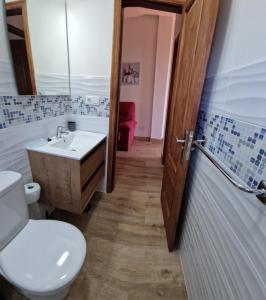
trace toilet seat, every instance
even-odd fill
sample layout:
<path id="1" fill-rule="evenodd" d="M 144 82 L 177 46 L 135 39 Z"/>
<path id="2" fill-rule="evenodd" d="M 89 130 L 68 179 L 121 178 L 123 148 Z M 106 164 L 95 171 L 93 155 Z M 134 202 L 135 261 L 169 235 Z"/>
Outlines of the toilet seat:
<path id="1" fill-rule="evenodd" d="M 30 220 L 26 225 L 17 235 L 0 253 L 0 267 L 1 271 L 8 281 L 9 281 L 19 288 L 29 292 L 39 294 L 53 292 L 60 289 L 74 280 L 82 265 L 86 254 L 86 242 L 81 232 L 75 227 L 70 224 L 58 221 L 46 220 Z"/>

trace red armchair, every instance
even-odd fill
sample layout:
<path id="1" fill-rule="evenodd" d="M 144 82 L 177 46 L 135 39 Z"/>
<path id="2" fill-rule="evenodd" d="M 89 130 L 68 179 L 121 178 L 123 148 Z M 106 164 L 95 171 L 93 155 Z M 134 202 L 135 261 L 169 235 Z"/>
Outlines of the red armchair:
<path id="1" fill-rule="evenodd" d="M 118 129 L 118 136 L 117 149 L 121 151 L 128 151 L 128 148 L 133 144 L 134 140 L 135 128 L 137 123 L 135 120 L 135 103 L 133 102 L 120 102 L 119 120 Z"/>

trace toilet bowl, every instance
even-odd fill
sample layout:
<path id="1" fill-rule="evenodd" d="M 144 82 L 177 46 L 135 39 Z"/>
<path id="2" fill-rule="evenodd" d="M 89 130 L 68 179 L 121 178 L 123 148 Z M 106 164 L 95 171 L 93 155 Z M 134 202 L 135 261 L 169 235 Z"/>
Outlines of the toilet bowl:
<path id="1" fill-rule="evenodd" d="M 5 279 L 15 286 L 18 290 L 28 298 L 34 300 L 56 300 L 63 299 L 66 295 L 71 284 L 73 282 L 81 268 L 85 258 L 86 252 L 86 243 L 83 235 L 77 228 L 70 224 L 64 222 L 49 220 L 29 220 L 24 193 L 24 188 L 21 175 L 17 173 L 9 171 L 4 171 L 0 173 L 0 272 Z"/>

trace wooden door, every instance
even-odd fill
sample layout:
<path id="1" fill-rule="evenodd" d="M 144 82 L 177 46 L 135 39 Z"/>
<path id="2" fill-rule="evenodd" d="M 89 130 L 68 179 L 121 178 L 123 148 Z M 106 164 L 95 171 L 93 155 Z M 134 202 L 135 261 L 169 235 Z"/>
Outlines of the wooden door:
<path id="1" fill-rule="evenodd" d="M 34 95 L 34 90 L 31 81 L 30 71 L 27 53 L 26 44 L 24 39 L 20 39 L 18 40 L 10 40 L 10 45 L 13 62 L 15 76 L 19 95 Z"/>
<path id="2" fill-rule="evenodd" d="M 219 0 L 189 0 L 183 10 L 183 16 L 179 42 L 175 74 L 173 86 L 168 129 L 164 171 L 161 200 L 168 245 L 170 251 L 174 250 L 176 234 L 183 194 L 189 164 L 191 145 L 192 147 L 194 131 L 196 126 L 199 107 L 211 45 L 214 30 L 218 11 Z"/>
<path id="3" fill-rule="evenodd" d="M 164 166 L 165 162 L 166 155 L 167 149 L 167 138 L 169 130 L 169 123 L 168 121 L 170 116 L 171 110 L 171 102 L 173 98 L 173 88 L 175 76 L 176 67 L 178 51 L 178 46 L 179 36 L 177 36 L 174 43 L 173 59 L 172 66 L 171 74 L 170 85 L 168 100 L 167 115 L 166 119 L 166 123 L 165 134 L 163 151 L 162 158 L 162 163 Z"/>

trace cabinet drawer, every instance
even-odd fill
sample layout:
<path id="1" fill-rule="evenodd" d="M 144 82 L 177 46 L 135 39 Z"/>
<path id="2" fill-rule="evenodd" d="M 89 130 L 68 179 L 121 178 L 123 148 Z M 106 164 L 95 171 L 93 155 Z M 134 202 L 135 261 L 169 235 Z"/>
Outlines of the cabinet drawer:
<path id="1" fill-rule="evenodd" d="M 101 179 L 103 178 L 104 174 L 104 169 L 105 165 L 104 162 L 95 173 L 93 176 L 84 188 L 81 195 L 81 199 L 82 211 L 88 203 L 95 191 Z"/>
<path id="2" fill-rule="evenodd" d="M 97 147 L 94 151 L 81 165 L 80 176 L 81 184 L 81 188 L 85 187 L 84 186 L 93 174 L 102 163 L 105 159 L 105 141 L 104 143 Z"/>

